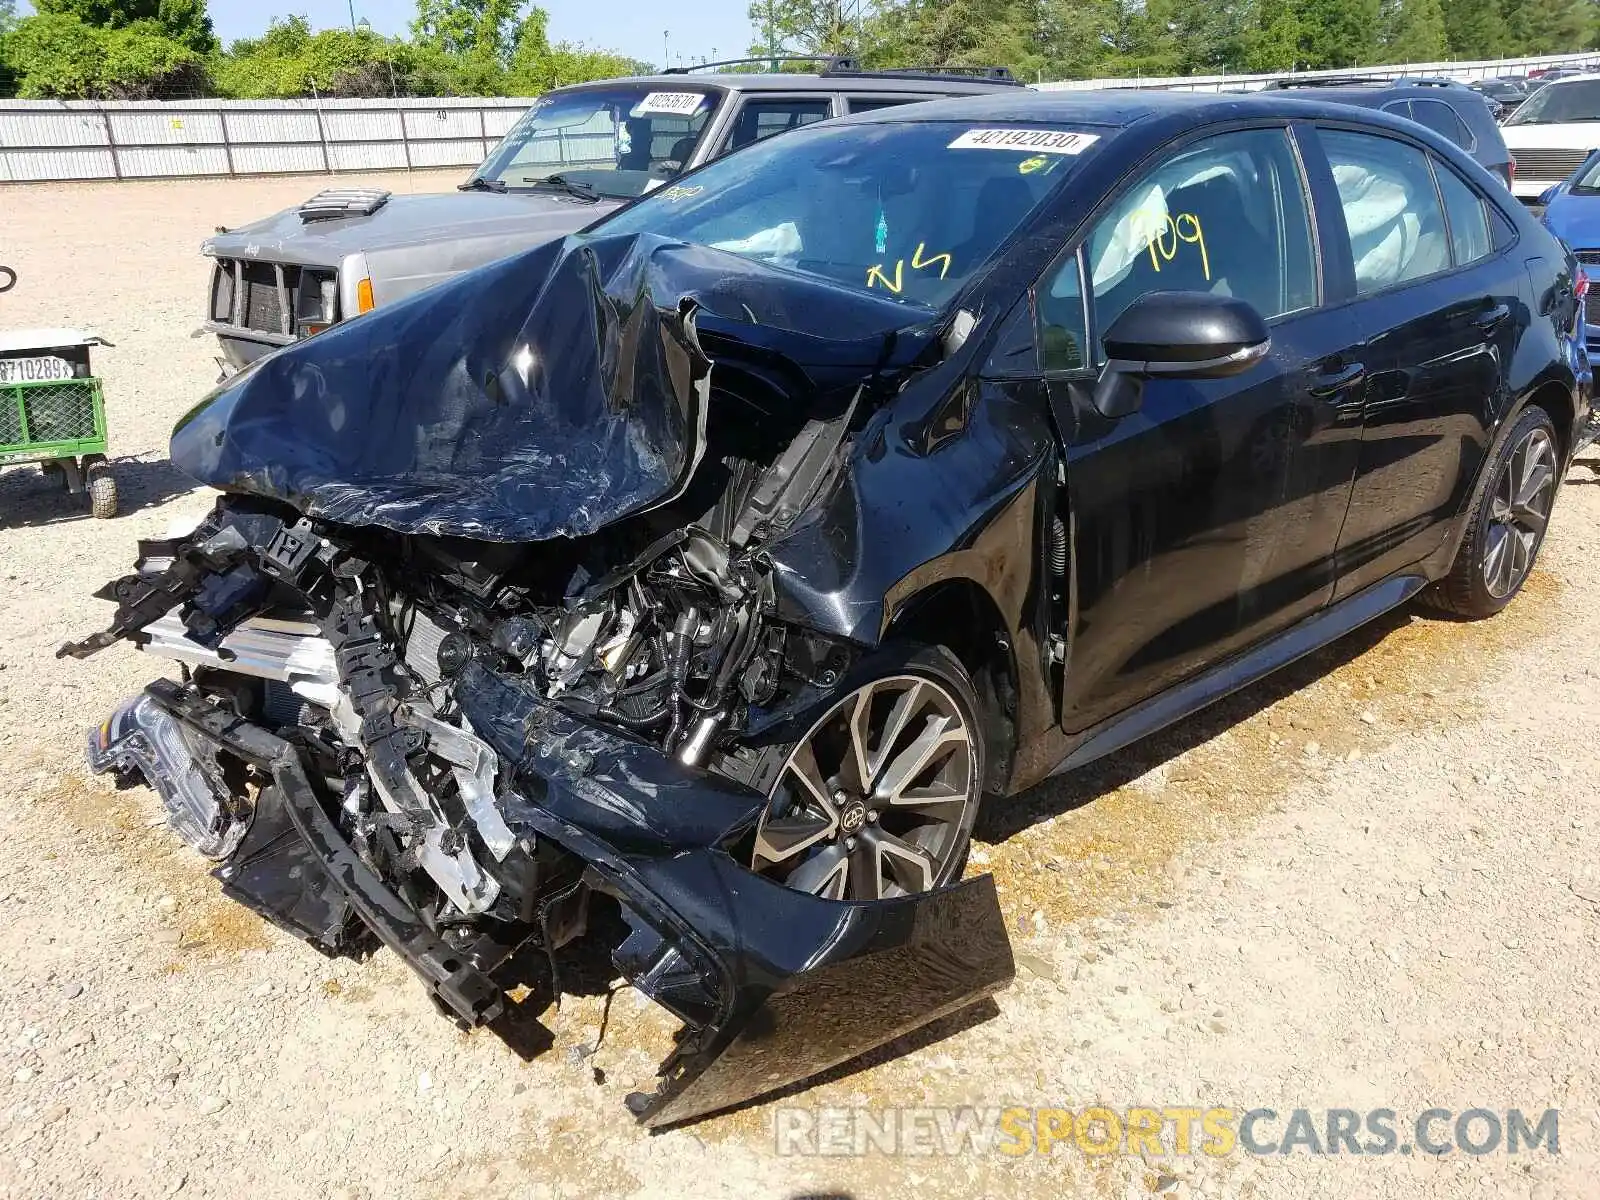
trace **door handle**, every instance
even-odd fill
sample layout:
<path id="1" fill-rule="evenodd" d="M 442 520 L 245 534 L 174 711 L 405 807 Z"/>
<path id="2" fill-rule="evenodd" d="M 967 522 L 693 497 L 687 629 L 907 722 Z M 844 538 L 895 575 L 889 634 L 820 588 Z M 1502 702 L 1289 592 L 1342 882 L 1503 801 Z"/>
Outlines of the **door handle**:
<path id="1" fill-rule="evenodd" d="M 1333 371 L 1320 372 L 1312 376 L 1308 390 L 1309 394 L 1318 398 L 1327 398 L 1363 380 L 1366 373 L 1365 364 L 1356 361 Z"/>
<path id="2" fill-rule="evenodd" d="M 1483 334 L 1489 334 L 1505 320 L 1510 316 L 1510 309 L 1506 304 L 1500 303 L 1486 310 L 1473 318 L 1473 323 Z"/>

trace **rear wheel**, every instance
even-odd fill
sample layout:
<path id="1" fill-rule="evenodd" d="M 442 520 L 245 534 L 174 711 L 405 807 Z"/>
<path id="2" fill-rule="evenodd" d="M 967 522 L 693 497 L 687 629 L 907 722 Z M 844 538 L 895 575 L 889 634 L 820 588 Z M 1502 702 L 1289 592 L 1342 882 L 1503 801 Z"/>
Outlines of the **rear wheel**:
<path id="1" fill-rule="evenodd" d="M 1488 617 L 1502 610 L 1521 589 L 1533 567 L 1553 508 L 1559 479 L 1558 452 L 1553 426 L 1545 410 L 1535 407 L 1522 413 L 1489 468 L 1491 482 L 1477 503 L 1450 573 L 1425 595 L 1431 605 L 1470 618 Z"/>
<path id="2" fill-rule="evenodd" d="M 872 901 L 922 892 L 954 882 L 962 873 L 984 781 L 984 749 L 972 685 L 958 660 L 943 649 L 920 647 L 892 655 L 832 706 L 788 751 L 755 836 L 752 868 L 792 888 L 835 900 Z"/>

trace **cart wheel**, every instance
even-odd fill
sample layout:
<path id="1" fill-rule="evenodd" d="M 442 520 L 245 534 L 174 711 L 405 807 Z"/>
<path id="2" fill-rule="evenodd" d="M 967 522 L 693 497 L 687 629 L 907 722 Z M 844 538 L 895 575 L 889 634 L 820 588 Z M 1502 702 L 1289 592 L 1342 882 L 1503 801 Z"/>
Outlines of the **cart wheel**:
<path id="1" fill-rule="evenodd" d="M 110 518 L 116 514 L 118 505 L 116 482 L 109 464 L 103 461 L 90 464 L 87 470 L 88 489 L 93 517 L 100 519 Z"/>
<path id="2" fill-rule="evenodd" d="M 64 490 L 69 490 L 70 479 L 59 460 L 48 460 L 40 464 L 41 475 L 45 479 L 51 481 Z"/>

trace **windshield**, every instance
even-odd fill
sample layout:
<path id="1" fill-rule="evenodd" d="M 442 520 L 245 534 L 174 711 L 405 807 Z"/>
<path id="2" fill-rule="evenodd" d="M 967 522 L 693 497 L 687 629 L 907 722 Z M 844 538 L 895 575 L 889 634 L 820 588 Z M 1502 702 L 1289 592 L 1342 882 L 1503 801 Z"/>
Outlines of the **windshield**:
<path id="1" fill-rule="evenodd" d="M 1082 154 L 1093 149 L 1100 136 L 1090 130 L 1040 126 L 976 127 L 970 122 L 822 124 L 759 143 L 654 193 L 601 223 L 593 232 L 605 235 L 646 232 L 702 244 L 888 297 L 935 307 L 943 303 L 999 249 L 1026 217 L 1073 172 Z"/>
<path id="2" fill-rule="evenodd" d="M 1584 194 L 1593 194 L 1600 189 L 1600 152 L 1591 152 L 1572 177 L 1569 187 L 1570 192 Z"/>
<path id="3" fill-rule="evenodd" d="M 1563 81 L 1544 86 L 1519 107 L 1506 123 L 1512 125 L 1600 121 L 1600 79 L 1586 79 L 1567 82 Z"/>
<path id="4" fill-rule="evenodd" d="M 688 87 L 672 91 L 640 83 L 551 93 L 539 98 L 472 176 L 515 191 L 540 187 L 551 175 L 604 196 L 633 198 L 675 177 L 685 169 L 720 97 L 719 92 Z"/>

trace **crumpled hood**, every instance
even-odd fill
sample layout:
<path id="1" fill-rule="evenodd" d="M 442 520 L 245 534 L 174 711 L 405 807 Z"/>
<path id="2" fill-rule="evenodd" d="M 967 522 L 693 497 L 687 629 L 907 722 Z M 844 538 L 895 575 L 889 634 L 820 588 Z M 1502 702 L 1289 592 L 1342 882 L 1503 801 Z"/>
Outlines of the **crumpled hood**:
<path id="1" fill-rule="evenodd" d="M 459 192 L 436 194 L 394 195 L 373 215 L 304 222 L 295 207 L 206 240 L 204 252 L 228 258 L 259 258 L 312 265 L 335 265 L 347 253 L 372 253 L 425 245 L 447 245 L 484 239 L 497 240 L 505 250 L 564 237 L 620 206 L 620 201 L 589 202 L 560 192 L 514 193 Z"/>
<path id="2" fill-rule="evenodd" d="M 491 264 L 272 354 L 228 381 L 182 420 L 173 435 L 170 458 L 179 469 L 214 487 L 283 500 L 312 516 L 348 525 L 374 525 L 401 532 L 514 542 L 581 536 L 680 494 L 702 455 L 711 363 L 700 344 L 699 329 L 782 356 L 816 378 L 863 373 L 919 353 L 933 335 L 928 312 L 702 246 L 646 235 L 568 238 Z"/>

